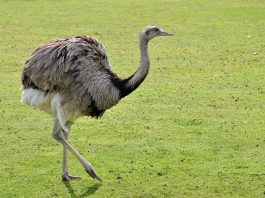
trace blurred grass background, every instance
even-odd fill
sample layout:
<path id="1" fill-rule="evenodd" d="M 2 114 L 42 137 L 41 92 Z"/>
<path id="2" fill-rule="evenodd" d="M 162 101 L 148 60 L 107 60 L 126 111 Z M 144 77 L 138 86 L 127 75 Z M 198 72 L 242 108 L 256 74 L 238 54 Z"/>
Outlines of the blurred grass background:
<path id="1" fill-rule="evenodd" d="M 2 179 L 0 186 L 0 197 L 86 197 L 91 195 L 95 197 L 264 197 L 265 165 L 264 106 L 265 94 L 264 90 L 265 56 L 264 32 L 265 28 L 265 5 L 263 0 L 236 0 L 230 1 L 186 0 L 110 1 L 5 1 L 1 0 L 0 5 L 0 134 L 0 175 Z M 85 118 L 78 120 L 72 129 L 71 142 L 94 166 L 103 179 L 103 183 L 99 183 L 87 176 L 77 160 L 70 154 L 70 174 L 82 176 L 81 180 L 65 183 L 61 182 L 61 157 L 62 147 L 51 136 L 52 118 L 41 111 L 30 108 L 20 103 L 21 87 L 20 83 L 21 67 L 24 61 L 33 49 L 50 39 L 72 35 L 89 35 L 95 37 L 105 45 L 113 71 L 124 77 L 133 73 L 139 65 L 138 33 L 149 24 L 157 25 L 174 34 L 171 38 L 154 39 L 149 46 L 151 62 L 150 74 L 142 85 L 133 93 L 107 112 L 100 120 Z"/>

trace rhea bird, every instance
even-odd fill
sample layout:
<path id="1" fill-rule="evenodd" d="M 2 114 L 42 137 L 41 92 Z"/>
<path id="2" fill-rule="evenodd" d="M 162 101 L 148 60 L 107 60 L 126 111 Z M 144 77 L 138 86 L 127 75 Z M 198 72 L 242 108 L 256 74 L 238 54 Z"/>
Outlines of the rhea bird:
<path id="1" fill-rule="evenodd" d="M 52 132 L 52 136 L 63 145 L 62 174 L 62 180 L 69 181 L 79 178 L 78 176 L 70 176 L 68 170 L 68 164 L 67 151 L 70 151 L 81 163 L 89 175 L 93 178 L 101 181 L 100 177 L 96 172 L 92 165 L 69 143 L 69 137 L 71 126 L 76 119 L 82 116 L 88 116 L 100 118 L 106 110 L 117 104 L 123 98 L 135 90 L 145 79 L 149 71 L 150 63 L 148 53 L 148 42 L 152 39 L 159 36 L 168 36 L 173 35 L 156 26 L 148 26 L 139 34 L 140 54 L 140 65 L 135 73 L 127 78 L 119 78 L 115 73 L 111 71 L 105 48 L 101 43 L 94 38 L 86 36 L 74 36 L 52 40 L 34 50 L 24 64 L 21 77 L 23 88 L 21 99 L 23 103 L 40 109 L 52 115 L 54 120 Z"/>

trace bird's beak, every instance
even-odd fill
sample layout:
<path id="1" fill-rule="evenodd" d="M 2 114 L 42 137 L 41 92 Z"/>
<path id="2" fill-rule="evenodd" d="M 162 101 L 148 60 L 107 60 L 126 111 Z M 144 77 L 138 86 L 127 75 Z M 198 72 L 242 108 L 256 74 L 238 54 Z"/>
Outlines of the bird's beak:
<path id="1" fill-rule="evenodd" d="M 169 33 L 163 30 L 162 29 L 159 33 L 159 36 L 172 36 L 173 34 L 174 33 Z"/>

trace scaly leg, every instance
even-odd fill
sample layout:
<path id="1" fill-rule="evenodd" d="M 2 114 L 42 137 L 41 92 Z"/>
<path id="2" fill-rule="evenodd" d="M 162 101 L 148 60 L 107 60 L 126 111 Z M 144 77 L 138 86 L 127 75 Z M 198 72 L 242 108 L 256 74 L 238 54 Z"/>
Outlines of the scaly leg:
<path id="1" fill-rule="evenodd" d="M 63 156 L 62 173 L 62 180 L 65 181 L 70 181 L 75 179 L 79 179 L 81 177 L 77 176 L 72 176 L 68 174 L 68 156 L 67 149 L 64 145 L 63 148 Z M 67 142 L 68 140 L 69 142 L 69 135 L 72 123 L 68 121 L 66 125 L 69 130 L 69 133 L 64 131 L 65 130 L 62 130 L 64 134 L 64 136 Z"/>
<path id="2" fill-rule="evenodd" d="M 72 145 L 68 143 L 63 132 L 62 131 L 61 129 L 62 127 L 64 132 L 69 134 L 70 131 L 68 130 L 67 126 L 61 126 L 61 123 L 62 119 L 59 119 L 55 118 L 54 122 L 54 126 L 52 132 L 52 136 L 58 141 L 77 158 L 81 163 L 85 169 L 88 174 L 93 178 L 98 180 L 101 181 L 101 178 L 99 177 L 94 169 L 90 163 L 82 157 Z M 66 163 L 65 165 L 67 165 L 67 161 Z M 67 157 L 66 155 L 65 157 Z M 64 166 L 66 167 L 68 166 Z"/>

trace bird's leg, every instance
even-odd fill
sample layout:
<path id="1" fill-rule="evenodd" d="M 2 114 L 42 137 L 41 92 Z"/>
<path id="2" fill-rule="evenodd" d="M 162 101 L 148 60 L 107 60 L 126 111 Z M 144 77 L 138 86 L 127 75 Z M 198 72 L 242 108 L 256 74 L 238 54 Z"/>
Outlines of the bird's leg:
<path id="1" fill-rule="evenodd" d="M 63 155 L 62 172 L 62 180 L 65 181 L 70 181 L 75 179 L 79 179 L 81 177 L 77 176 L 72 176 L 68 174 L 68 156 L 67 149 L 64 145 L 63 148 Z M 65 138 L 67 142 L 68 141 L 69 141 L 70 130 L 71 128 L 72 123 L 71 122 L 67 122 L 66 125 L 69 130 L 69 132 L 67 132 L 63 130 L 62 129 Z"/>
<path id="2" fill-rule="evenodd" d="M 69 131 L 65 125 L 63 126 L 61 126 L 61 119 L 60 122 L 58 118 L 55 118 L 54 122 L 54 126 L 52 132 L 53 137 L 58 141 L 78 159 L 81 163 L 85 169 L 88 174 L 93 178 L 98 180 L 101 181 L 101 178 L 99 177 L 94 169 L 90 163 L 82 157 L 74 147 L 70 144 L 69 144 L 64 135 L 64 132 L 62 132 L 61 127 L 67 133 L 69 133 Z"/>
<path id="3" fill-rule="evenodd" d="M 63 155 L 62 170 L 62 178 L 63 182 L 64 180 L 68 180 L 68 156 L 67 149 L 64 145 L 63 147 Z M 69 134 L 67 132 L 63 131 L 64 133 L 65 139 L 68 141 Z"/>

